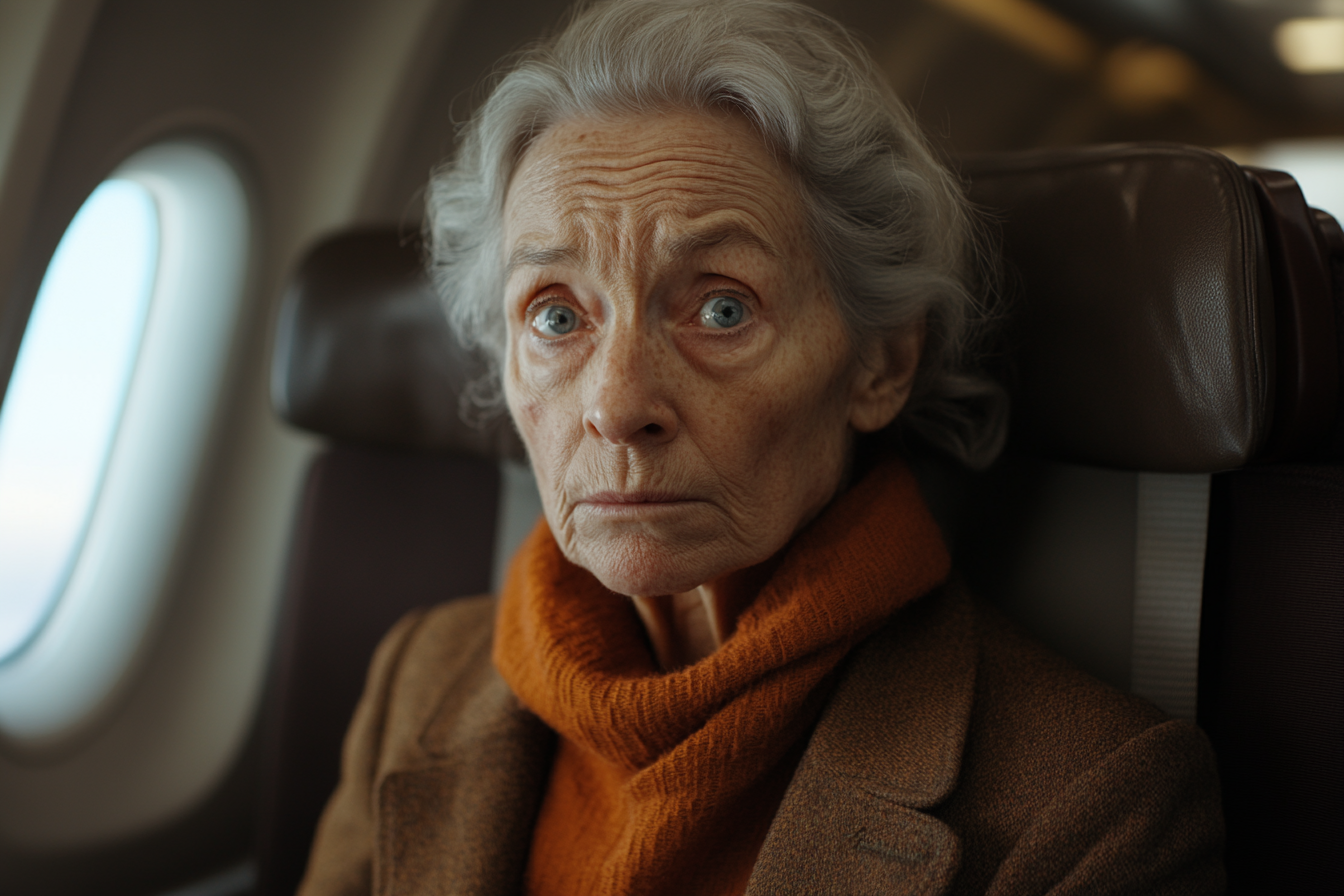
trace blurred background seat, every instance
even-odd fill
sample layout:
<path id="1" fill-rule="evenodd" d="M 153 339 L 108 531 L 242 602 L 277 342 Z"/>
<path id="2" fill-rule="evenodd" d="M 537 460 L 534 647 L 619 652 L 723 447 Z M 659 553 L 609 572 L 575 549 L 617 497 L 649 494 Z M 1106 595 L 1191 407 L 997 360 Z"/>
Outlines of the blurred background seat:
<path id="1" fill-rule="evenodd" d="M 1344 836 L 1344 788 L 1338 756 L 1344 735 L 1344 437 L 1340 411 L 1344 238 L 1333 218 L 1309 209 L 1287 175 L 1239 167 L 1216 153 L 1167 143 L 973 157 L 962 168 L 1003 257 L 1003 324 L 986 362 L 1010 388 L 1014 419 L 1007 454 L 986 473 L 966 472 L 896 430 L 889 434 L 912 458 L 964 576 L 1049 644 L 1101 678 L 1199 722 L 1213 740 L 1223 769 L 1232 892 L 1322 892 L 1344 881 L 1337 845 Z M 271 693 L 258 893 L 290 893 L 300 877 L 316 818 L 336 781 L 340 742 L 374 645 L 386 627 L 410 607 L 488 590 L 539 509 L 516 435 L 505 417 L 467 426 L 460 413 L 462 391 L 484 368 L 451 337 L 424 274 L 418 242 L 392 229 L 335 234 L 309 251 L 284 298 L 273 365 L 272 400 L 284 419 L 329 440 L 311 468 L 293 543 Z"/>

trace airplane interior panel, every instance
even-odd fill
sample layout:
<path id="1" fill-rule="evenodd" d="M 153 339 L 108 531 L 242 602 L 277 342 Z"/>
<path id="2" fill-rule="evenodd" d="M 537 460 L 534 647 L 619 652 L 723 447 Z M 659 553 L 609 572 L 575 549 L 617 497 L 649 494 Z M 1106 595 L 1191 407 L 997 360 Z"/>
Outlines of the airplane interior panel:
<path id="1" fill-rule="evenodd" d="M 376 643 L 400 616 L 418 606 L 504 588 L 511 560 L 544 511 L 536 477 L 508 417 L 467 421 L 483 370 L 464 363 L 426 271 L 423 221 L 430 179 L 517 53 L 563 27 L 568 0 L 0 0 L 0 892 L 7 896 L 243 896 L 295 892 L 318 813 L 335 783 L 345 729 Z M 968 193 L 987 242 L 1007 261 L 987 289 L 1002 300 L 1004 344 L 986 356 L 1012 398 L 1006 455 L 972 473 L 919 438 L 895 436 L 949 545 L 958 576 L 1031 634 L 1106 684 L 1198 724 L 1212 741 L 1224 780 L 1228 892 L 1344 893 L 1344 5 L 1330 0 L 814 0 L 809 4 L 848 27 Z M 115 246 L 115 258 L 85 264 L 68 311 L 53 311 L 59 245 L 109 183 L 143 191 L 96 241 Z M 53 361 L 31 361 L 44 315 L 74 321 Z M 100 303 L 127 258 L 144 308 L 129 286 L 123 319 Z M 1059 295 L 1134 299 L 1071 317 Z M 1125 340 L 1142 331 L 1173 349 L 1146 357 Z M 1177 300 L 1211 286 L 1199 309 L 1168 311 L 1164 288 Z M 135 201 L 151 205 L 138 250 Z"/>

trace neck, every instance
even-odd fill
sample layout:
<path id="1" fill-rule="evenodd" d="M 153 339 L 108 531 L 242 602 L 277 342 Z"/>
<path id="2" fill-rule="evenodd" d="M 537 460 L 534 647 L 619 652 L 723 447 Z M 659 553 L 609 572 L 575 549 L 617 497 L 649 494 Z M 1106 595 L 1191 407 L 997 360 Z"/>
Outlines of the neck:
<path id="1" fill-rule="evenodd" d="M 634 596 L 632 600 L 647 633 L 660 667 L 665 671 L 671 671 L 694 663 L 712 654 L 732 636 L 739 616 L 750 605 L 776 565 L 773 560 L 726 575 L 686 592 L 656 596 Z"/>
<path id="2" fill-rule="evenodd" d="M 721 602 L 715 600 L 713 591 L 706 585 L 690 591 L 671 595 L 651 596 L 634 596 L 633 603 L 648 634 L 658 665 L 666 672 L 692 664 L 717 650 L 730 635 L 736 619 L 724 612 Z"/>

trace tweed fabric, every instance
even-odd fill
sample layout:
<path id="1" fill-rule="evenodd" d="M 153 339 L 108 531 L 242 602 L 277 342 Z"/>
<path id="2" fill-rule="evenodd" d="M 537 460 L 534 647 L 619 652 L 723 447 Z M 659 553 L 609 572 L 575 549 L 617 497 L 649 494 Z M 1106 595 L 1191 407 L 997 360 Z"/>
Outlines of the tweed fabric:
<path id="1" fill-rule="evenodd" d="M 1223 828 L 1216 763 L 1204 734 L 1188 722 L 1167 719 L 1152 705 L 1104 686 L 1036 644 L 988 607 L 970 598 L 955 580 L 908 605 L 847 658 L 769 829 L 748 883 L 748 896 L 851 896 L 909 894 L 1214 894 L 1224 892 Z M 300 896 L 428 895 L 511 896 L 520 893 L 532 835 L 555 754 L 555 734 L 515 698 L 489 659 L 495 602 L 484 598 L 460 600 L 406 618 L 390 632 L 377 652 L 344 748 L 342 779 L 321 820 Z"/>
<path id="2" fill-rule="evenodd" d="M 628 598 L 609 593 L 594 577 L 566 560 L 543 520 L 519 552 L 503 592 L 494 645 L 494 663 L 520 700 L 561 736 L 559 751 L 535 832 L 525 888 L 531 896 L 594 892 L 613 894 L 741 893 L 799 755 L 792 749 L 817 718 L 830 674 L 849 652 L 905 603 L 931 590 L 948 575 L 950 559 L 911 472 L 893 457 L 880 463 L 799 534 L 724 646 L 696 664 L 668 673 L 659 672 Z"/>

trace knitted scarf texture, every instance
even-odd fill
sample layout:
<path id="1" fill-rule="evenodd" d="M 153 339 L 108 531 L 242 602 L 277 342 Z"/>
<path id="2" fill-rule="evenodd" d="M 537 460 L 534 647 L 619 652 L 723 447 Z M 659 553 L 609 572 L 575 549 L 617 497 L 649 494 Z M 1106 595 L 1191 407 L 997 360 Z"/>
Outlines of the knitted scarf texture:
<path id="1" fill-rule="evenodd" d="M 529 896 L 569 894 L 728 894 L 744 892 L 753 864 L 844 657 L 904 604 L 936 587 L 949 574 L 950 558 L 911 473 L 900 460 L 888 457 L 837 499 L 791 541 L 771 576 L 718 651 L 692 665 L 666 673 L 659 670 L 631 601 L 604 588 L 590 573 L 566 560 L 543 519 L 516 555 L 501 596 L 493 650 L 494 663 L 520 700 L 558 734 L 557 754 L 534 834 L 525 884 Z"/>

